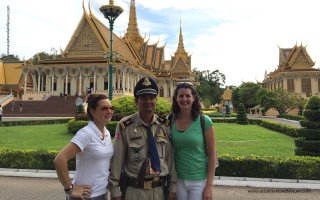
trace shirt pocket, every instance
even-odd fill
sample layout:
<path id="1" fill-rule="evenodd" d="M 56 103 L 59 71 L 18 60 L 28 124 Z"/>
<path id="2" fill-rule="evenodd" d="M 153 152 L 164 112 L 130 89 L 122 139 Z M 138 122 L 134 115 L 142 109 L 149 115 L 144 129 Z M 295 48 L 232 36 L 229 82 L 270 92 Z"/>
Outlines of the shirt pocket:
<path id="1" fill-rule="evenodd" d="M 146 149 L 148 148 L 144 148 L 144 147 L 146 143 L 146 139 L 141 135 L 139 135 L 129 138 L 128 149 L 128 156 L 130 161 L 133 162 L 140 162 L 146 158 Z"/>
<path id="2" fill-rule="evenodd" d="M 165 153 L 166 151 L 165 150 L 167 142 L 168 142 L 166 137 L 160 136 L 158 136 L 155 142 L 156 144 L 157 149 L 159 157 L 160 158 L 164 158 L 166 156 Z"/>

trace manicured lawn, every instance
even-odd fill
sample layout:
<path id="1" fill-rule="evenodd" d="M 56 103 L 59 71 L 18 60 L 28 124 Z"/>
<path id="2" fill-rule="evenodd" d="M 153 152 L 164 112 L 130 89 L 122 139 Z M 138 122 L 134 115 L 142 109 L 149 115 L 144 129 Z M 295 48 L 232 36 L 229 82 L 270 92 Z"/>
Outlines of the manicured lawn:
<path id="1" fill-rule="evenodd" d="M 54 124 L 52 125 L 44 125 L 24 126 L 2 127 L 0 129 L 0 148 L 23 149 L 34 149 L 38 150 L 42 149 L 49 150 L 59 150 L 63 147 L 69 142 L 73 135 L 68 133 L 67 132 L 67 124 Z"/>
<path id="2" fill-rule="evenodd" d="M 216 136 L 217 148 L 218 154 L 246 155 L 257 155 L 280 156 L 293 156 L 295 147 L 293 138 L 277 132 L 272 131 L 256 125 L 241 125 L 229 123 L 215 123 Z"/>
<path id="3" fill-rule="evenodd" d="M 255 125 L 242 125 L 226 123 L 218 123 L 214 124 L 216 132 L 217 150 L 219 155 L 225 154 L 238 155 L 259 155 L 282 156 L 289 156 L 294 155 L 294 149 L 295 147 L 293 138 Z M 69 142 L 73 135 L 68 133 L 67 130 L 66 124 L 56 124 L 52 125 L 23 126 L 7 127 L 0 127 L 0 148 L 23 149 L 37 149 L 59 150 Z"/>

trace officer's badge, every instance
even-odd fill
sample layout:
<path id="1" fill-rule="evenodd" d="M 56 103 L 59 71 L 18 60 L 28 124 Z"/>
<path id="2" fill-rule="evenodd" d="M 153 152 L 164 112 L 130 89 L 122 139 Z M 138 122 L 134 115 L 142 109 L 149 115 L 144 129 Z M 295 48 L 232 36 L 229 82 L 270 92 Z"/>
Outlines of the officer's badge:
<path id="1" fill-rule="evenodd" d="M 146 87 L 151 85 L 151 83 L 147 77 L 146 76 L 143 82 L 143 85 L 146 86 Z"/>

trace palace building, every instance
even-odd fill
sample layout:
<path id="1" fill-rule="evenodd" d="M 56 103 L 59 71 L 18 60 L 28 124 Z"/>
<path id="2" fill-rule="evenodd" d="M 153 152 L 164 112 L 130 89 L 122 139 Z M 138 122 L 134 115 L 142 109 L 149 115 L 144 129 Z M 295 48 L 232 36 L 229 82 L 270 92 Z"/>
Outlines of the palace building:
<path id="1" fill-rule="evenodd" d="M 89 11 L 88 13 L 83 5 L 83 15 L 68 44 L 62 53 L 62 57 L 48 60 L 40 60 L 35 64 L 26 64 L 22 66 L 23 75 L 23 79 L 26 84 L 31 76 L 33 88 L 24 87 L 23 92 L 22 100 L 44 100 L 51 96 L 57 96 L 61 94 L 72 95 L 81 95 L 86 94 L 88 90 L 94 93 L 101 93 L 108 94 L 108 71 L 110 48 L 110 32 L 109 28 L 96 18 L 89 7 Z M 131 0 L 129 19 L 127 30 L 122 38 L 113 33 L 113 41 L 112 46 L 113 58 L 113 69 L 112 76 L 113 96 L 133 95 L 133 89 L 138 80 L 144 76 L 152 76 L 157 80 L 159 87 L 159 96 L 164 97 L 171 98 L 175 87 L 177 83 L 185 81 L 196 83 L 196 76 L 192 73 L 191 66 L 191 56 L 185 50 L 184 45 L 181 24 L 180 29 L 178 45 L 176 52 L 172 55 L 170 60 L 165 60 L 165 46 L 158 46 L 158 43 L 150 44 L 149 41 L 140 35 L 137 22 L 135 0 Z"/>
<path id="2" fill-rule="evenodd" d="M 300 46 L 295 45 L 293 48 L 279 48 L 279 64 L 277 69 L 273 71 L 268 74 L 266 72 L 263 82 L 263 86 L 271 90 L 274 90 L 278 88 L 282 88 L 293 92 L 301 95 L 302 97 L 307 98 L 316 95 L 320 95 L 320 68 L 314 68 L 315 63 L 310 57 L 307 51 L 305 46 L 300 45 Z"/>
<path id="3" fill-rule="evenodd" d="M 17 61 L 13 62 L 5 61 L 0 60 L 0 95 L 7 95 L 12 93 L 13 92 L 19 91 L 19 89 L 24 82 L 20 80 L 22 76 L 22 67 L 21 67 L 23 63 L 22 61 Z M 16 95 L 20 95 L 17 92 Z"/>

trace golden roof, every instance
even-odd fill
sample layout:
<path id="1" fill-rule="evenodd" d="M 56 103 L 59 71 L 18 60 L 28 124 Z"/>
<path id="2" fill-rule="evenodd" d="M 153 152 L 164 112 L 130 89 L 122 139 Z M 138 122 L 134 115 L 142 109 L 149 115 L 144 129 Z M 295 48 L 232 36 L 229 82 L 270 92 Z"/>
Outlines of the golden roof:
<path id="1" fill-rule="evenodd" d="M 231 100 L 232 98 L 232 90 L 229 89 L 229 87 L 227 87 L 224 92 L 222 96 L 223 100 Z"/>
<path id="2" fill-rule="evenodd" d="M 278 68 L 268 74 L 266 78 L 263 81 L 264 83 L 269 81 L 275 77 L 277 77 L 281 74 L 288 73 L 295 73 L 295 72 L 299 74 L 302 72 L 313 71 L 320 71 L 312 67 L 316 64 L 315 63 L 311 58 L 307 51 L 305 46 L 300 45 L 300 46 L 295 45 L 293 48 L 279 48 L 279 64 Z"/>
<path id="3" fill-rule="evenodd" d="M 21 69 L 22 62 L 1 62 L 0 60 L 0 85 L 17 85 L 19 82 L 22 75 L 22 67 Z"/>
<path id="4" fill-rule="evenodd" d="M 80 57 L 96 57 L 103 58 L 109 52 L 110 46 L 110 30 L 101 22 L 90 12 L 90 16 L 84 9 L 83 15 L 65 50 L 64 55 L 65 58 Z M 139 64 L 134 53 L 130 48 L 127 42 L 118 37 L 116 34 L 112 33 L 113 44 L 112 48 L 113 52 L 119 53 L 121 57 L 125 58 L 129 62 L 135 64 Z"/>

